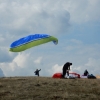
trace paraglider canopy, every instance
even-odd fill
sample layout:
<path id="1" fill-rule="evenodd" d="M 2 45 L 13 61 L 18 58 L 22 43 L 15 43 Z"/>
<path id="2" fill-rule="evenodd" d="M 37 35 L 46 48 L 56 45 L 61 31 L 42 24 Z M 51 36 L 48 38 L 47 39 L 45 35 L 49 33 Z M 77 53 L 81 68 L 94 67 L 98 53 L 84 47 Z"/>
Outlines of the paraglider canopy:
<path id="1" fill-rule="evenodd" d="M 62 73 L 56 73 L 51 77 L 54 78 L 62 78 Z"/>
<path id="2" fill-rule="evenodd" d="M 80 74 L 74 72 L 70 72 L 69 75 L 71 77 L 76 78 L 80 78 Z M 53 74 L 52 78 L 62 78 L 62 73 L 56 73 L 54 74 Z"/>
<path id="3" fill-rule="evenodd" d="M 58 43 L 58 39 L 52 36 L 45 34 L 33 34 L 28 36 L 27 36 L 19 39 L 15 41 L 10 45 L 10 49 L 9 50 L 13 52 L 20 52 L 32 47 L 45 43 L 52 41 L 53 41 L 54 44 L 57 44 Z"/>
<path id="4" fill-rule="evenodd" d="M 74 72 L 70 72 L 69 75 L 75 77 L 76 78 L 80 78 L 80 74 Z"/>

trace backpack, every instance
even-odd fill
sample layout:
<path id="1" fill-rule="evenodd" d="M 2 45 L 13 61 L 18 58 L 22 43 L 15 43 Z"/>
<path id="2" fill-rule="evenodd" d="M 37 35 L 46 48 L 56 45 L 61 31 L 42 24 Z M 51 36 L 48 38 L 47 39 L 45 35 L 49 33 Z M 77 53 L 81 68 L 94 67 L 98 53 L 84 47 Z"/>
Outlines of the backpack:
<path id="1" fill-rule="evenodd" d="M 88 75 L 87 78 L 92 79 L 96 79 L 96 77 L 92 74 L 90 75 Z"/>

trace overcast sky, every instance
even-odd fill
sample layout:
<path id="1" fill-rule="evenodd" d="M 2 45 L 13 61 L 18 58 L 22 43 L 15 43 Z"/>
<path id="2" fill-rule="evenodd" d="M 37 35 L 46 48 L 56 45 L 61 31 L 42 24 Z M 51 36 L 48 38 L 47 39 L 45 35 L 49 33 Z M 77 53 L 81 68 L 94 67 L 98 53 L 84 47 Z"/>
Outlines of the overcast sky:
<path id="1" fill-rule="evenodd" d="M 76 72 L 82 75 L 85 69 L 89 70 L 89 74 L 100 75 L 100 0 L 0 0 L 0 68 L 5 76 L 34 76 L 34 72 L 37 68 L 41 69 L 40 74 L 40 76 L 49 76 L 51 77 L 54 73 L 58 72 L 62 72 L 62 68 L 65 63 L 68 62 L 72 62 L 73 64 L 71 67 L 71 71 Z M 34 47 L 19 53 L 11 52 L 9 50 L 10 44 L 14 41 L 22 37 L 27 36 L 31 34 L 37 34 L 35 33 L 43 34 L 41 33 L 48 34 L 57 38 L 58 38 L 58 43 L 59 44 L 55 45 L 51 42 Z"/>

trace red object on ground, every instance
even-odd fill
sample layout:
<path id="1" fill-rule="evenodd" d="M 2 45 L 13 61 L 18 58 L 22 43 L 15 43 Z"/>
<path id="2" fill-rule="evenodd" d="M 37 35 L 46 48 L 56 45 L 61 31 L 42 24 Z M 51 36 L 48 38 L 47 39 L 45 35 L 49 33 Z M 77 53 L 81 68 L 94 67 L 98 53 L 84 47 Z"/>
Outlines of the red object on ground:
<path id="1" fill-rule="evenodd" d="M 51 77 L 54 78 L 62 78 L 62 73 L 56 73 Z M 78 78 L 80 78 L 80 74 L 78 74 L 74 72 L 70 72 L 69 74 L 71 74 Z"/>
<path id="2" fill-rule="evenodd" d="M 80 74 L 78 74 L 74 72 L 68 74 L 73 74 L 74 75 L 78 78 L 80 78 Z"/>
<path id="3" fill-rule="evenodd" d="M 56 73 L 51 77 L 54 78 L 62 78 L 62 73 Z"/>

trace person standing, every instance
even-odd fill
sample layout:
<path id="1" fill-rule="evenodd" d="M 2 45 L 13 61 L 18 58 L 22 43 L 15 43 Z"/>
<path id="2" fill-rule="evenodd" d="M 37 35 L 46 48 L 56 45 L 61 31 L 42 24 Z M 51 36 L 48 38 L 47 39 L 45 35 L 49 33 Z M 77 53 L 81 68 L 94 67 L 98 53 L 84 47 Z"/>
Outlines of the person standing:
<path id="1" fill-rule="evenodd" d="M 62 77 L 63 78 L 65 78 L 66 72 L 69 77 L 69 75 L 70 65 L 71 67 L 72 63 L 68 62 L 66 63 L 65 63 L 62 70 L 63 70 Z"/>
<path id="2" fill-rule="evenodd" d="M 38 75 L 39 77 L 39 71 L 41 71 L 41 68 L 40 70 L 36 69 L 35 73 L 34 71 L 35 75 Z"/>

